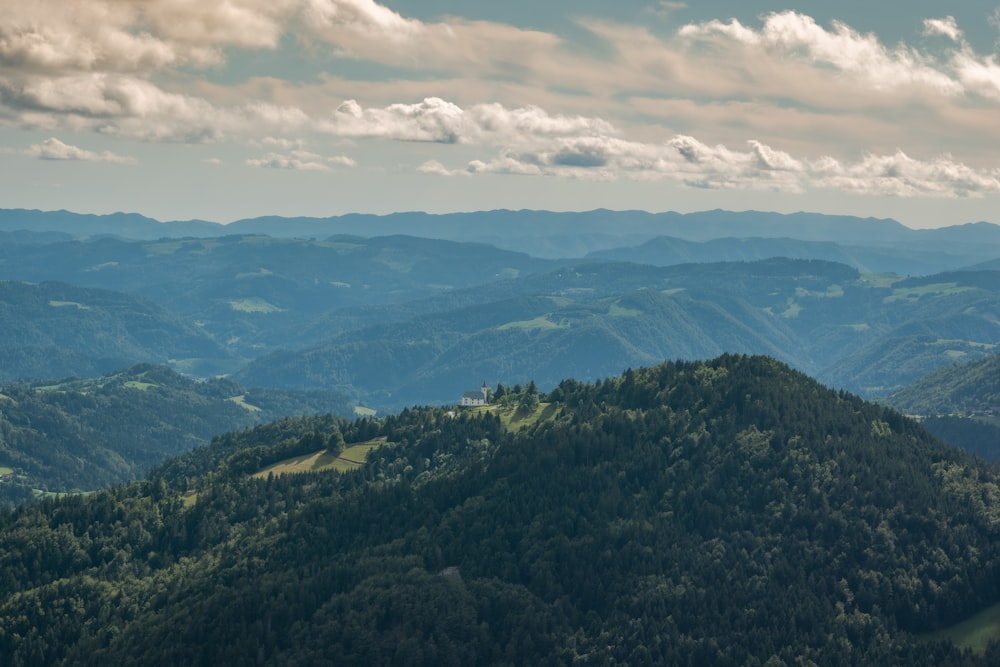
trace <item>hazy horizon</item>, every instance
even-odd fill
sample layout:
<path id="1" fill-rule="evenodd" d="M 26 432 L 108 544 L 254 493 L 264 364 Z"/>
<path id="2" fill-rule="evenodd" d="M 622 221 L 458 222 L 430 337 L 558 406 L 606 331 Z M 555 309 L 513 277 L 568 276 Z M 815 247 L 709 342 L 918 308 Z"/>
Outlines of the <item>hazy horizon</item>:
<path id="1" fill-rule="evenodd" d="M 893 11 L 853 1 L 831 6 L 810 0 L 792 3 L 670 2 L 552 0 L 544 5 L 443 0 L 292 0 L 274 5 L 240 0 L 217 6 L 163 0 L 123 2 L 44 0 L 30 5 L 4 0 L 0 25 L 0 161 L 6 174 L 0 193 L 4 207 L 102 214 L 129 210 L 161 220 L 203 219 L 224 222 L 265 215 L 326 217 L 348 213 L 447 212 L 497 209 L 697 211 L 715 209 L 821 213 L 894 219 L 916 229 L 990 220 L 1000 204 L 1000 169 L 993 148 L 998 142 L 1000 8 L 985 0 L 960 4 L 924 0 Z"/>

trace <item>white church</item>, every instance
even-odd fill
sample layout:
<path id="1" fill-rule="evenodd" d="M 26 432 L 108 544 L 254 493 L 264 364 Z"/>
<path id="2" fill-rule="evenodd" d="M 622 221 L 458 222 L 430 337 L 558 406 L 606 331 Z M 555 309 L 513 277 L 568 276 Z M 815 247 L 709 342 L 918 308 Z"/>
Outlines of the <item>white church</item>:
<path id="1" fill-rule="evenodd" d="M 460 403 L 461 406 L 482 406 L 488 404 L 489 389 L 484 380 L 482 387 L 479 391 L 473 390 L 467 391 L 462 395 Z"/>

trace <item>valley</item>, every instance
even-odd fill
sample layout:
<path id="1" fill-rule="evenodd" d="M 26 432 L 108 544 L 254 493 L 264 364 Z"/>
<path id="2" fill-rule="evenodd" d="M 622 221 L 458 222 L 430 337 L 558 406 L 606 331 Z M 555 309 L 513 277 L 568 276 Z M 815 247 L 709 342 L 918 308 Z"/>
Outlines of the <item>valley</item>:
<path id="1" fill-rule="evenodd" d="M 817 664 L 992 664 L 996 658 L 998 480 L 995 370 L 1000 342 L 1000 277 L 982 244 L 962 245 L 967 229 L 937 233 L 943 253 L 802 239 L 657 240 L 549 259 L 468 240 L 385 236 L 271 237 L 257 233 L 151 239 L 19 231 L 0 247 L 0 311 L 10 325 L 0 348 L 0 503 L 0 653 L 8 664 L 126 664 L 134 654 L 162 664 L 315 664 L 329 654 L 354 664 L 389 664 L 401 654 L 421 664 L 790 664 L 801 657 Z M 485 380 L 486 405 L 457 407 L 461 393 Z M 70 605 L 79 611 L 54 620 L 44 610 Z M 932 269 L 904 276 L 891 266 Z"/>

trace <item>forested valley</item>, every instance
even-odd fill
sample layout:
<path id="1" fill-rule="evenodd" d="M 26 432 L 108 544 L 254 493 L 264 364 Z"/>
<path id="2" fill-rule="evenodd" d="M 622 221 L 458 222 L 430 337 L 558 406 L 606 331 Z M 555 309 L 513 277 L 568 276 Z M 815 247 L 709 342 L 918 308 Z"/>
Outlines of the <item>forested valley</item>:
<path id="1" fill-rule="evenodd" d="M 771 358 L 725 355 L 708 362 L 669 362 L 593 383 L 565 380 L 550 390 L 497 386 L 492 406 L 460 409 L 416 407 L 379 419 L 291 417 L 230 434 L 152 469 L 145 480 L 81 496 L 51 499 L 0 514 L 0 654 L 5 665 L 341 665 L 703 664 L 726 665 L 990 665 L 1000 660 L 1000 645 L 965 651 L 935 634 L 1000 601 L 1000 475 L 995 467 L 934 439 L 919 424 L 890 409 L 823 386 Z M 274 465 L 316 452 L 337 456 L 363 442 L 372 448 L 363 466 L 284 475 Z"/>
<path id="2" fill-rule="evenodd" d="M 0 507 L 9 507 L 51 494 L 88 492 L 143 477 L 146 471 L 164 460 L 208 443 L 213 436 L 288 416 L 332 413 L 344 416 L 353 415 L 355 405 L 342 395 L 332 392 L 245 388 L 223 377 L 197 382 L 164 366 L 141 364 L 94 378 L 67 378 L 60 381 L 8 382 L 0 386 Z"/>

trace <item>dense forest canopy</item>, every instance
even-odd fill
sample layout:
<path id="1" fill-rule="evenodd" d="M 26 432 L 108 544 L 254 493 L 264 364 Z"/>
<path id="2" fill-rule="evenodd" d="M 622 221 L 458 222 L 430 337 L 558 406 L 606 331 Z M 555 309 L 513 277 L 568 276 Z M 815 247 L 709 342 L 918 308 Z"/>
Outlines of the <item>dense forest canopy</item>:
<path id="1" fill-rule="evenodd" d="M 89 491 L 141 478 L 150 467 L 209 442 L 216 435 L 292 415 L 335 413 L 342 416 L 352 415 L 354 405 L 343 396 L 332 392 L 294 392 L 271 389 L 247 389 L 222 377 L 198 382 L 163 366 L 140 364 L 99 377 L 39 383 L 7 383 L 0 386 L 0 507 L 28 501 L 41 494 Z"/>
<path id="2" fill-rule="evenodd" d="M 1000 601 L 1000 476 L 996 469 L 940 442 L 899 413 L 826 388 L 770 358 L 727 355 L 706 363 L 670 362 L 590 384 L 566 379 L 545 395 L 532 385 L 494 391 L 504 404 L 472 409 L 413 408 L 383 419 L 290 418 L 224 437 L 160 466 L 143 482 L 83 496 L 45 502 L 0 514 L 0 653 L 6 665 L 242 664 L 491 665 L 551 664 L 884 665 L 996 664 L 997 648 L 976 655 L 924 636 Z M 336 454 L 360 443 L 380 443 L 357 471 L 254 476 L 275 462 L 320 450 Z"/>

